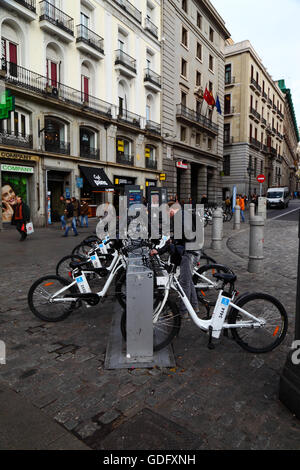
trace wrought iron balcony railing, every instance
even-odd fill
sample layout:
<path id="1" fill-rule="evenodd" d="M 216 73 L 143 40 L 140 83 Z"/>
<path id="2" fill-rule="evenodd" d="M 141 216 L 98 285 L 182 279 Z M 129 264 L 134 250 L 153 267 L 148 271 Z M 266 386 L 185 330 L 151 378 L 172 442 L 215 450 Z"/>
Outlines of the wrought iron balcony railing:
<path id="1" fill-rule="evenodd" d="M 225 78 L 225 85 L 231 85 L 235 84 L 235 77 L 230 76 L 230 77 L 228 76 L 226 77 Z"/>
<path id="2" fill-rule="evenodd" d="M 61 141 L 57 141 L 49 140 L 46 134 L 45 139 L 45 151 L 53 153 L 61 154 L 66 155 L 70 155 L 70 144 L 69 142 Z"/>
<path id="3" fill-rule="evenodd" d="M 234 114 L 235 110 L 235 108 L 233 107 L 227 107 L 229 108 L 225 108 L 224 111 L 224 115 L 229 115 Z"/>
<path id="4" fill-rule="evenodd" d="M 151 33 L 154 37 L 158 38 L 158 28 L 149 18 L 145 18 L 145 29 Z"/>
<path id="5" fill-rule="evenodd" d="M 115 65 L 119 65 L 119 64 L 129 69 L 135 73 L 136 73 L 136 60 L 130 56 L 126 53 L 119 49 L 115 51 Z"/>
<path id="6" fill-rule="evenodd" d="M 261 147 L 261 142 L 259 141 L 255 138 L 254 137 L 250 137 L 250 144 L 256 148 L 256 149 L 260 149 Z"/>
<path id="7" fill-rule="evenodd" d="M 133 165 L 134 163 L 134 155 L 130 154 L 126 154 L 118 152 L 117 153 L 116 161 L 119 163 L 127 165 Z"/>
<path id="8" fill-rule="evenodd" d="M 80 157 L 88 159 L 96 160 L 100 160 L 100 153 L 99 149 L 97 149 L 90 147 L 81 146 L 80 149 Z"/>
<path id="9" fill-rule="evenodd" d="M 104 53 L 104 39 L 89 29 L 85 26 L 81 24 L 77 26 L 77 35 L 76 42 L 80 42 L 81 41 L 102 53 Z"/>
<path id="10" fill-rule="evenodd" d="M 152 169 L 156 170 L 157 168 L 157 161 L 151 159 L 151 158 L 147 158 L 145 159 L 146 161 L 146 168 L 151 169 Z"/>
<path id="11" fill-rule="evenodd" d="M 256 119 L 260 120 L 261 119 L 261 115 L 253 108 L 251 106 L 249 111 L 251 115 L 252 114 Z"/>
<path id="12" fill-rule="evenodd" d="M 144 76 L 144 82 L 150 82 L 155 85 L 161 88 L 161 76 L 156 73 L 148 68 L 147 67 L 144 71 L 145 75 Z"/>
<path id="13" fill-rule="evenodd" d="M 224 136 L 224 145 L 232 145 L 230 144 L 234 143 L 234 138 L 233 136 L 225 135 Z"/>
<path id="14" fill-rule="evenodd" d="M 131 16 L 140 23 L 142 22 L 142 13 L 133 5 L 127 0 L 114 0 L 117 4 Z"/>
<path id="15" fill-rule="evenodd" d="M 5 131 L 1 131 L 0 129 L 0 142 L 1 144 L 11 146 L 23 148 L 32 149 L 33 145 L 33 140 L 32 135 L 28 135 L 20 133 L 11 132 Z"/>
<path id="16" fill-rule="evenodd" d="M 130 124 L 134 126 L 139 127 L 141 126 L 141 116 L 138 115 L 128 111 L 125 109 L 119 108 L 118 110 L 118 114 L 117 119 L 120 121 L 122 121 Z"/>
<path id="17" fill-rule="evenodd" d="M 40 21 L 46 20 L 56 26 L 60 28 L 69 34 L 74 35 L 74 20 L 68 15 L 62 11 L 57 8 L 46 0 L 42 0 L 40 3 Z"/>
<path id="18" fill-rule="evenodd" d="M 57 82 L 56 87 L 51 87 L 48 78 L 17 65 L 4 61 L 3 70 L 6 70 L 6 74 L 4 78 L 7 83 L 20 87 L 31 92 L 39 93 L 45 97 L 54 98 L 64 103 L 82 107 L 84 101 L 86 107 L 90 110 L 110 118 L 112 117 L 112 105 L 104 101 L 90 95 L 86 95 L 80 91 L 67 86 L 61 83 Z"/>
<path id="19" fill-rule="evenodd" d="M 218 125 L 212 122 L 211 120 L 197 112 L 186 107 L 184 105 L 178 104 L 177 106 L 177 110 L 176 112 L 178 117 L 182 117 L 197 124 L 207 130 L 211 131 L 215 134 L 218 134 Z"/>
<path id="20" fill-rule="evenodd" d="M 152 133 L 159 135 L 161 135 L 161 125 L 152 121 L 148 120 L 146 123 L 146 130 Z"/>
<path id="21" fill-rule="evenodd" d="M 17 3 L 25 7 L 35 13 L 36 11 L 36 0 L 15 0 Z"/>

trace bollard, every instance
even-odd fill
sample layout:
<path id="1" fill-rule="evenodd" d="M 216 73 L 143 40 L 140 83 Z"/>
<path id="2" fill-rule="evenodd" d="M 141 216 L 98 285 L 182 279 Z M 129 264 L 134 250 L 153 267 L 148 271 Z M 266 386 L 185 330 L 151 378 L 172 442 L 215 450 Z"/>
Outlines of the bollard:
<path id="1" fill-rule="evenodd" d="M 238 205 L 235 206 L 234 219 L 234 230 L 239 230 L 240 228 L 240 206 Z"/>
<path id="2" fill-rule="evenodd" d="M 220 251 L 222 250 L 223 228 L 223 212 L 222 208 L 218 208 L 214 211 L 213 216 L 212 241 L 211 248 L 215 251 Z"/>
<path id="3" fill-rule="evenodd" d="M 255 204 L 253 203 L 250 204 L 250 208 L 249 211 L 250 209 L 249 217 L 250 215 L 250 220 L 254 217 L 255 217 Z M 250 221 L 248 222 L 250 223 Z"/>
<path id="4" fill-rule="evenodd" d="M 259 273 L 263 271 L 263 266 L 264 256 L 263 252 L 264 240 L 264 218 L 257 216 L 250 220 L 250 232 L 249 255 L 248 272 L 253 273 Z"/>

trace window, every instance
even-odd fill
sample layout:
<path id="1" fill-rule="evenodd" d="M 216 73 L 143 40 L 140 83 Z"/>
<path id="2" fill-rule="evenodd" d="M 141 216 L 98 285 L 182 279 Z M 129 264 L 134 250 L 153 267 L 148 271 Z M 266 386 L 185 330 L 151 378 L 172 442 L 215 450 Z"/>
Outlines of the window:
<path id="1" fill-rule="evenodd" d="M 230 155 L 225 155 L 223 161 L 223 170 L 224 176 L 230 176 Z"/>
<path id="2" fill-rule="evenodd" d="M 224 106 L 224 114 L 227 115 L 225 114 L 230 114 L 231 110 L 231 96 L 232 95 L 229 94 L 225 95 Z"/>
<path id="3" fill-rule="evenodd" d="M 197 13 L 197 27 L 201 29 L 202 29 L 202 16 L 198 11 Z"/>
<path id="4" fill-rule="evenodd" d="M 24 137 L 29 133 L 29 114 L 23 111 L 15 110 L 17 111 L 12 112 L 9 118 L 4 120 L 0 120 L 0 132 Z"/>
<path id="5" fill-rule="evenodd" d="M 260 166 L 260 174 L 263 174 L 264 173 L 263 168 L 263 162 L 261 159 Z"/>
<path id="6" fill-rule="evenodd" d="M 201 101 L 197 99 L 196 102 L 196 112 L 199 116 L 201 113 L 203 101 L 201 99 Z"/>
<path id="7" fill-rule="evenodd" d="M 182 0 L 182 8 L 187 14 L 187 0 Z"/>
<path id="8" fill-rule="evenodd" d="M 187 99 L 187 95 L 186 93 L 182 91 L 181 94 L 181 103 L 185 108 L 187 103 L 186 97 Z"/>
<path id="9" fill-rule="evenodd" d="M 180 140 L 183 142 L 187 141 L 186 140 L 186 128 L 183 126 L 181 126 L 180 131 Z"/>
<path id="10" fill-rule="evenodd" d="M 232 68 L 231 64 L 227 64 L 225 67 L 225 84 L 230 84 L 231 82 L 231 78 Z"/>
<path id="11" fill-rule="evenodd" d="M 196 57 L 200 60 L 202 61 L 202 45 L 199 43 L 197 43 Z"/>
<path id="12" fill-rule="evenodd" d="M 210 80 L 209 82 L 209 90 L 212 94 L 213 92 L 213 84 Z"/>
<path id="13" fill-rule="evenodd" d="M 201 79 L 202 77 L 200 72 L 198 70 L 196 73 L 196 86 L 201 86 L 201 81 L 202 81 Z"/>
<path id="14" fill-rule="evenodd" d="M 80 130 L 80 156 L 82 157 L 95 159 L 99 159 L 99 149 L 97 149 L 97 134 L 89 128 L 81 127 Z"/>
<path id="15" fill-rule="evenodd" d="M 188 45 L 188 32 L 183 26 L 182 28 L 182 37 L 181 41 L 183 45 L 187 47 Z"/>
<path id="16" fill-rule="evenodd" d="M 208 150 L 212 150 L 212 139 L 210 138 L 208 138 Z"/>
<path id="17" fill-rule="evenodd" d="M 9 62 L 9 66 L 8 70 L 10 75 L 15 76 L 17 76 L 18 53 L 18 45 L 4 38 L 1 38 L 1 57 L 4 61 L 8 61 Z"/>
<path id="18" fill-rule="evenodd" d="M 200 146 L 201 142 L 201 135 L 200 133 L 196 133 L 196 146 Z"/>
<path id="19" fill-rule="evenodd" d="M 132 163 L 131 150 L 131 142 L 128 140 L 121 137 L 117 137 L 116 141 L 116 145 L 117 159 L 119 162 Z"/>
<path id="20" fill-rule="evenodd" d="M 230 125 L 231 124 L 227 123 L 225 124 L 224 125 L 224 144 L 229 144 L 230 142 Z"/>
<path id="21" fill-rule="evenodd" d="M 209 31 L 209 38 L 212 43 L 214 40 L 214 31 L 210 26 Z"/>
<path id="22" fill-rule="evenodd" d="M 212 72 L 214 68 L 214 60 L 213 56 L 209 55 L 209 68 Z"/>
<path id="23" fill-rule="evenodd" d="M 183 77 L 187 77 L 187 61 L 185 59 L 181 59 L 181 74 Z"/>
<path id="24" fill-rule="evenodd" d="M 81 98 L 83 102 L 88 102 L 89 100 L 89 78 L 83 75 L 81 77 Z"/>
<path id="25" fill-rule="evenodd" d="M 254 175 L 256 178 L 257 174 L 257 158 L 255 158 L 254 163 Z"/>
<path id="26" fill-rule="evenodd" d="M 47 81 L 51 87 L 57 87 L 57 83 L 59 80 L 59 68 L 57 63 L 52 61 L 49 59 L 47 59 L 46 62 L 46 69 Z"/>

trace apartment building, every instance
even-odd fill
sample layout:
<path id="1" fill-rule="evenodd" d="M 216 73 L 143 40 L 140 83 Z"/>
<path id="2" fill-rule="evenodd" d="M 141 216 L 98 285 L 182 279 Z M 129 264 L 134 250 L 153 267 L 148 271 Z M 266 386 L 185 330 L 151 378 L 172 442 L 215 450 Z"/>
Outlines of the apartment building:
<path id="1" fill-rule="evenodd" d="M 298 168 L 299 164 L 298 145 L 300 140 L 300 136 L 293 103 L 291 90 L 286 87 L 284 80 L 279 80 L 278 85 L 285 97 L 284 116 L 284 121 L 283 123 L 284 127 L 283 132 L 284 136 L 283 149 L 282 176 L 280 180 L 281 185 L 289 187 L 291 192 L 299 191 L 298 182 Z"/>
<path id="2" fill-rule="evenodd" d="M 269 187 L 283 182 L 284 154 L 284 143 L 285 97 L 283 92 L 272 78 L 249 41 L 243 41 L 238 43 L 227 44 L 225 50 L 225 95 L 224 118 L 224 161 L 222 182 L 223 196 L 232 194 L 232 188 L 236 184 L 238 193 L 247 194 L 259 193 L 259 184 L 257 180 L 257 175 L 264 174 L 266 178 L 264 186 L 264 193 Z"/>
<path id="3" fill-rule="evenodd" d="M 214 202 L 221 198 L 221 172 L 223 168 L 223 132 L 224 118 L 213 106 L 209 106 L 204 99 L 205 90 L 210 90 L 214 98 L 218 96 L 222 107 L 224 103 L 224 58 L 225 40 L 230 36 L 221 17 L 208 0 L 169 0 L 162 3 L 162 130 L 164 140 L 163 163 L 166 176 L 165 186 L 169 189 L 169 196 L 176 196 L 187 203 L 190 197 L 196 202 L 200 202 L 202 195 L 207 195 L 210 202 Z"/>
<path id="4" fill-rule="evenodd" d="M 161 108 L 161 0 L 41 0 L 2 0 L 0 14 L 1 58 L 0 79 L 15 98 L 15 110 L 7 120 L 0 122 L 0 154 L 2 189 L 21 193 L 31 208 L 35 225 L 44 225 L 49 218 L 56 219 L 59 196 L 63 194 L 87 200 L 95 214 L 96 206 L 106 198 L 108 188 L 110 200 L 123 192 L 125 184 L 137 184 L 145 189 L 149 186 L 159 185 L 159 175 L 162 169 Z M 3 211 L 3 222 L 7 222 L 9 218 L 7 202 Z"/>

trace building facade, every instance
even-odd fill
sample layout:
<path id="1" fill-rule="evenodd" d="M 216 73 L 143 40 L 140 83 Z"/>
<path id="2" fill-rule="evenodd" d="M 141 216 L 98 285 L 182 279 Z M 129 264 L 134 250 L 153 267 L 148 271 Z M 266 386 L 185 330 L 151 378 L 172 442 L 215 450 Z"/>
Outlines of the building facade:
<path id="1" fill-rule="evenodd" d="M 264 194 L 268 187 L 279 185 L 283 182 L 284 156 L 284 141 L 285 97 L 278 85 L 271 77 L 249 41 L 244 42 L 227 44 L 225 50 L 225 95 L 224 118 L 224 162 L 222 182 L 223 196 L 232 194 L 232 188 L 236 184 L 238 193 L 248 195 L 260 192 L 260 185 L 257 180 L 257 176 L 264 174 L 266 178 L 263 188 Z"/>
<path id="2" fill-rule="evenodd" d="M 2 194 L 21 192 L 29 204 L 35 225 L 44 225 L 48 219 L 48 208 L 50 204 L 52 220 L 56 220 L 58 200 L 61 194 L 74 196 L 88 201 L 94 214 L 97 205 L 107 197 L 106 189 L 111 188 L 110 199 L 123 193 L 125 184 L 139 184 L 145 191 L 148 186 L 159 185 L 159 175 L 162 169 L 161 106 L 161 0 L 80 0 L 75 2 L 66 0 L 53 0 L 37 2 L 33 0 L 2 0 L 0 15 L 1 57 L 0 80 L 15 98 L 15 110 L 7 120 L 0 121 L 0 157 Z M 13 197 L 6 200 L 2 214 L 3 222 L 8 222 Z"/>
<path id="3" fill-rule="evenodd" d="M 299 163 L 298 146 L 300 139 L 298 127 L 293 103 L 291 90 L 286 88 L 285 81 L 280 79 L 277 84 L 285 96 L 284 129 L 283 157 L 282 168 L 282 176 L 281 185 L 289 187 L 291 192 L 298 191 L 298 167 Z"/>
<path id="4" fill-rule="evenodd" d="M 166 176 L 165 186 L 169 189 L 169 196 L 177 196 L 179 200 L 200 202 L 203 195 L 207 195 L 210 202 L 215 202 L 221 198 L 221 173 L 223 166 L 223 116 L 207 104 L 204 98 L 205 88 L 211 91 L 214 98 L 218 96 L 222 107 L 224 100 L 224 55 L 225 41 L 229 34 L 222 19 L 208 0 L 169 0 L 162 3 L 162 130 L 164 142 L 163 155 L 163 163 Z"/>

